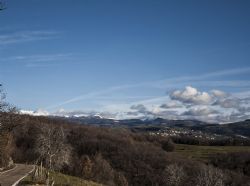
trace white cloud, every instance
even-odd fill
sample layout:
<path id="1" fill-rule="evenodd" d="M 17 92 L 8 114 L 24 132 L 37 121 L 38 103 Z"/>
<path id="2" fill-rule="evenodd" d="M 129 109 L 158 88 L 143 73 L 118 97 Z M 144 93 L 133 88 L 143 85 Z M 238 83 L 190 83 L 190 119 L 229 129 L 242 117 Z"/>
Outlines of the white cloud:
<path id="1" fill-rule="evenodd" d="M 54 61 L 67 59 L 71 59 L 72 55 L 71 53 L 65 53 L 67 54 L 63 53 L 61 53 L 56 54 L 43 54 L 35 55 L 19 56 L 12 56 L 8 58 L 2 59 L 1 60 L 1 61 L 5 60 L 3 61 L 17 61 L 34 62 L 41 62 Z"/>
<path id="2" fill-rule="evenodd" d="M 146 106 L 142 104 L 137 104 L 139 105 L 133 105 L 130 107 L 132 110 L 136 110 L 133 112 L 135 113 L 132 112 L 129 112 L 131 116 L 132 114 L 133 113 L 135 115 L 143 114 L 144 117 L 152 117 L 150 116 L 154 115 L 151 110 L 150 112 L 149 110 Z"/>
<path id="3" fill-rule="evenodd" d="M 190 86 L 186 86 L 184 90 L 177 90 L 171 93 L 170 96 L 171 99 L 179 101 L 184 103 L 193 104 L 210 104 L 213 100 L 212 96 L 208 93 L 206 92 L 201 92 L 197 90 L 197 89 Z"/>
<path id="4" fill-rule="evenodd" d="M 33 41 L 40 40 L 50 39 L 58 37 L 58 32 L 52 31 L 37 30 L 35 31 L 22 31 L 5 34 L 0 34 L 0 45 L 12 44 L 16 43 L 27 42 Z"/>
<path id="5" fill-rule="evenodd" d="M 215 102 L 214 105 L 218 105 L 224 108 L 233 108 L 238 109 L 238 108 L 240 105 L 240 100 L 235 98 L 231 98 L 227 99 L 220 100 L 222 99 L 220 99 Z"/>
<path id="6" fill-rule="evenodd" d="M 51 114 L 47 111 L 42 109 L 38 109 L 37 111 L 25 110 L 20 110 L 20 113 L 23 114 L 31 115 L 36 116 L 47 116 Z"/>
<path id="7" fill-rule="evenodd" d="M 191 76 L 184 76 L 176 78 L 172 78 L 164 79 L 153 81 L 144 82 L 132 84 L 125 84 L 125 85 L 109 87 L 103 90 L 96 91 L 74 97 L 56 104 L 48 106 L 47 109 L 54 109 L 65 105 L 84 100 L 89 99 L 94 99 L 99 96 L 101 96 L 107 94 L 115 93 L 117 91 L 126 90 L 135 88 L 146 87 L 165 89 L 170 89 L 182 86 L 186 84 L 188 84 L 192 82 L 196 82 L 196 85 L 204 84 L 203 81 L 207 79 L 232 75 L 243 74 L 248 73 L 250 72 L 250 68 L 246 67 L 246 68 L 233 69 L 229 69 L 221 71 L 203 74 L 199 75 Z M 232 86 L 235 87 L 238 85 L 240 86 L 243 82 L 237 82 Z M 214 85 L 214 80 L 210 81 L 211 85 Z M 232 87 L 231 82 L 230 80 L 230 84 L 229 84 L 225 86 Z M 149 101 L 151 102 L 154 100 L 150 98 Z M 249 83 L 247 82 L 243 81 L 247 84 Z M 225 81 L 221 83 L 225 84 Z M 148 100 L 143 100 L 144 102 Z M 159 98 L 155 98 L 153 99 L 157 99 Z"/>
<path id="8" fill-rule="evenodd" d="M 180 102 L 174 101 L 170 101 L 168 102 L 163 104 L 159 107 L 166 109 L 167 109 L 182 108 L 183 106 Z"/>
<path id="9" fill-rule="evenodd" d="M 29 55 L 5 57 L 6 58 L 2 57 L 0 60 L 0 62 L 9 63 L 21 64 L 27 67 L 47 67 L 59 65 L 66 61 L 70 61 L 72 60 L 74 56 L 70 53 L 58 53 L 56 54 L 45 54 L 33 55 Z"/>
<path id="10" fill-rule="evenodd" d="M 196 119 L 208 122 L 224 122 L 237 121 L 245 118 L 250 117 L 248 110 L 250 102 L 248 101 L 250 92 L 240 93 L 229 93 L 216 89 L 220 87 L 234 88 L 234 90 L 247 90 L 249 81 L 219 81 L 214 79 L 216 78 L 226 76 L 231 76 L 239 74 L 246 74 L 250 72 L 250 68 L 243 68 L 241 69 L 234 69 L 194 76 L 165 79 L 161 80 L 137 83 L 111 87 L 103 90 L 91 92 L 65 101 L 58 104 L 47 107 L 49 109 L 57 108 L 75 102 L 92 99 L 93 100 L 102 99 L 106 99 L 108 95 L 114 95 L 129 89 L 145 89 L 145 87 L 150 88 L 170 90 L 177 87 L 182 87 L 188 84 L 194 85 L 198 87 L 211 87 L 212 90 L 208 91 L 201 91 L 194 87 L 190 86 L 185 87 L 184 89 L 176 90 L 165 96 L 158 94 L 158 96 L 149 96 L 149 99 L 137 99 L 132 99 L 124 101 L 113 101 L 118 98 L 114 96 L 108 96 L 110 99 L 98 108 L 103 112 L 104 110 L 118 118 L 131 118 L 135 117 L 140 118 L 148 116 L 162 117 L 168 119 Z M 141 98 L 146 97 L 148 96 L 144 94 Z M 205 106 L 209 108 L 201 107 Z"/>
<path id="11" fill-rule="evenodd" d="M 213 96 L 220 98 L 225 98 L 226 97 L 230 95 L 224 92 L 225 91 L 217 90 L 213 90 L 211 91 L 210 91 Z"/>
<path id="12" fill-rule="evenodd" d="M 220 113 L 218 111 L 213 109 L 209 107 L 199 107 L 197 108 L 192 108 L 189 110 L 183 113 L 182 115 L 195 116 L 206 116 L 218 114 Z"/>
<path id="13" fill-rule="evenodd" d="M 246 103 L 249 98 L 245 93 L 244 97 L 238 98 L 238 94 L 232 95 L 223 91 L 219 90 L 212 90 L 207 92 L 203 92 L 193 87 L 188 86 L 183 89 L 175 91 L 166 96 L 162 96 L 154 98 L 131 102 L 132 103 L 127 103 L 104 105 L 102 108 L 101 106 L 99 111 L 88 112 L 78 111 L 67 112 L 62 110 L 61 114 L 69 116 L 75 115 L 77 116 L 86 115 L 92 115 L 97 113 L 103 117 L 107 117 L 115 119 L 127 119 L 136 118 L 140 119 L 151 118 L 155 118 L 159 117 L 167 119 L 187 119 L 198 120 L 206 122 L 217 123 L 224 123 L 238 121 L 249 118 L 250 116 L 249 107 Z M 112 92 L 112 90 L 106 90 L 108 91 L 99 92 L 100 94 Z M 90 95 L 86 97 L 90 98 L 99 94 Z M 118 88 L 114 90 L 121 90 Z"/>
<path id="14" fill-rule="evenodd" d="M 187 86 L 182 90 L 176 90 L 169 94 L 169 97 L 173 100 L 171 100 L 166 104 L 161 105 L 161 108 L 166 108 L 170 111 L 176 110 L 172 101 L 177 101 L 177 103 L 181 103 L 183 107 L 176 109 L 183 112 L 175 114 L 176 118 L 181 119 L 192 119 L 199 120 L 207 122 L 217 122 L 221 123 L 238 121 L 249 118 L 250 116 L 249 110 L 250 106 L 249 101 L 249 94 L 245 93 L 243 97 L 239 98 L 238 94 L 232 95 L 223 91 L 219 90 L 213 90 L 206 92 L 202 92 L 191 86 Z"/>
<path id="15" fill-rule="evenodd" d="M 140 112 L 144 112 L 147 111 L 146 107 L 144 105 L 140 104 L 136 105 L 132 105 L 131 108 L 132 110 L 136 110 Z"/>

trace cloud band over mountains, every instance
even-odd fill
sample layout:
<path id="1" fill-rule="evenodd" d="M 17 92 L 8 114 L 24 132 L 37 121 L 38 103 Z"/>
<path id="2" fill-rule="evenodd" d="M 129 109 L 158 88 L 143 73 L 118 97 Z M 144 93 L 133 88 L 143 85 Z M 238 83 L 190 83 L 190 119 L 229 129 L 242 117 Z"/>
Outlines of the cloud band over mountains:
<path id="1" fill-rule="evenodd" d="M 192 119 L 204 121 L 214 123 L 224 123 L 238 121 L 250 118 L 250 102 L 249 97 L 243 98 L 236 97 L 220 90 L 212 90 L 208 92 L 202 92 L 195 88 L 187 85 L 184 89 L 172 91 L 169 95 L 170 100 L 166 103 L 164 103 L 159 107 L 153 109 L 155 110 L 148 110 L 143 104 L 131 106 L 131 109 L 137 109 L 132 115 L 141 115 L 145 113 L 154 117 L 162 117 L 168 119 Z M 130 115 L 132 114 L 130 111 Z"/>
<path id="2" fill-rule="evenodd" d="M 244 98 L 233 95 L 220 90 L 212 90 L 207 92 L 201 91 L 191 86 L 187 86 L 183 89 L 171 91 L 165 98 L 165 100 L 161 100 L 157 104 L 153 104 L 149 102 L 133 104 L 126 108 L 122 111 L 77 111 L 69 111 L 61 110 L 51 113 L 50 114 L 60 116 L 68 116 L 66 117 L 75 116 L 92 116 L 96 115 L 109 118 L 118 119 L 122 119 L 137 118 L 139 119 L 154 118 L 160 117 L 166 119 L 180 119 L 187 120 L 185 119 L 198 120 L 213 123 L 225 123 L 238 121 L 242 120 L 249 119 L 250 115 L 250 97 L 245 96 Z M 39 115 L 39 113 L 48 115 L 49 113 L 43 110 L 41 110 L 32 114 Z"/>

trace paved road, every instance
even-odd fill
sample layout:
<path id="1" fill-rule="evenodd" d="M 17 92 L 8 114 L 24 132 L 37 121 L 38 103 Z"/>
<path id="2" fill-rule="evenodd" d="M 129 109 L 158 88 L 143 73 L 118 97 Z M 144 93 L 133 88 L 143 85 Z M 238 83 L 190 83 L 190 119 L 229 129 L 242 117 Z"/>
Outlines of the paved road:
<path id="1" fill-rule="evenodd" d="M 27 174 L 33 170 L 33 166 L 31 165 L 16 164 L 16 167 L 9 171 L 2 173 L 0 173 L 0 185 L 3 186 L 11 186 L 17 181 Z"/>

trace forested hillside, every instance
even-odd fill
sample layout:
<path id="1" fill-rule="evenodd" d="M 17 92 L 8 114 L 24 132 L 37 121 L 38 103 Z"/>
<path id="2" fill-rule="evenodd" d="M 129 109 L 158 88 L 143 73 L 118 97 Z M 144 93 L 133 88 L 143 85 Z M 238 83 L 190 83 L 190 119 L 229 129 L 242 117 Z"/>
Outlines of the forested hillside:
<path id="1" fill-rule="evenodd" d="M 247 185 L 249 182 L 249 165 L 243 162 L 240 169 L 235 169 L 230 158 L 222 158 L 227 161 L 223 161 L 221 165 L 219 160 L 221 155 L 211 160 L 209 165 L 203 163 L 197 160 L 191 159 L 180 154 L 173 153 L 175 146 L 171 139 L 166 137 L 156 136 L 149 135 L 145 133 L 134 133 L 126 129 L 120 128 L 107 128 L 76 124 L 65 121 L 43 117 L 37 117 L 22 115 L 22 124 L 13 130 L 14 139 L 12 155 L 15 162 L 35 164 L 41 162 L 48 168 L 68 174 L 108 185 L 201 185 L 205 182 L 209 185 Z M 248 151 L 243 154 L 237 153 L 241 157 L 241 161 L 248 162 L 250 155 Z M 225 157 L 230 157 L 232 154 L 224 154 Z"/>

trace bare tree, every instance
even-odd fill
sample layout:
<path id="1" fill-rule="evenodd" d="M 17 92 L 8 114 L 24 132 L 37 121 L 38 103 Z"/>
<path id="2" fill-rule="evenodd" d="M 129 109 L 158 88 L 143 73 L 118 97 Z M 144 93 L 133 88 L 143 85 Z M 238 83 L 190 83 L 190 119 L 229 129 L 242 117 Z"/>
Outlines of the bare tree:
<path id="1" fill-rule="evenodd" d="M 93 167 L 93 163 L 89 157 L 90 156 L 85 155 L 81 157 L 81 172 L 84 178 L 89 179 L 91 179 L 92 175 Z"/>
<path id="2" fill-rule="evenodd" d="M 129 185 L 127 180 L 124 175 L 120 172 L 117 172 L 117 170 L 114 174 L 114 182 L 116 186 L 128 186 Z"/>
<path id="3" fill-rule="evenodd" d="M 5 97 L 6 97 L 1 84 L 0 85 L 0 167 L 2 166 L 6 167 L 7 166 L 11 166 L 12 162 L 10 155 L 11 151 L 12 139 L 12 133 L 13 129 L 19 125 L 20 121 L 20 116 L 18 115 L 18 111 L 15 107 L 11 106 L 5 101 Z"/>
<path id="4" fill-rule="evenodd" d="M 104 159 L 102 155 L 101 154 L 97 154 L 94 158 L 93 175 L 94 181 L 101 182 L 105 184 L 106 185 L 113 186 L 115 185 L 114 180 L 114 171 L 112 167 L 108 161 Z"/>
<path id="5" fill-rule="evenodd" d="M 38 164 L 40 161 L 40 169 L 44 173 L 38 175 L 43 176 L 34 179 L 40 179 L 44 178 L 44 174 L 46 175 L 45 177 L 46 185 L 53 185 L 53 178 L 50 178 L 50 172 L 42 168 L 43 163 L 47 169 L 48 168 L 50 171 L 55 170 L 60 170 L 65 164 L 69 164 L 71 152 L 71 150 L 70 146 L 66 144 L 66 140 L 64 132 L 62 127 L 59 127 L 55 125 L 47 123 L 41 123 L 40 127 L 40 131 L 37 137 L 36 142 L 36 147 L 35 151 L 39 154 Z"/>
<path id="6" fill-rule="evenodd" d="M 66 144 L 66 140 L 64 132 L 62 127 L 60 127 L 50 124 L 42 124 L 40 130 L 41 130 L 39 135 L 37 138 L 36 152 L 40 155 L 40 161 L 44 162 L 45 166 L 51 170 L 59 170 L 64 164 L 68 164 L 69 163 L 70 153 L 70 146 Z"/>
<path id="7" fill-rule="evenodd" d="M 6 131 L 11 132 L 14 128 L 18 126 L 20 121 L 20 117 L 19 112 L 17 108 L 11 105 L 5 101 L 6 96 L 5 91 L 4 93 L 1 83 L 0 85 L 0 131 Z"/>
<path id="8" fill-rule="evenodd" d="M 224 176 L 222 171 L 221 170 L 210 165 L 202 165 L 200 168 L 200 169 L 197 176 L 196 183 L 195 185 L 198 186 L 224 186 L 223 179 Z"/>
<path id="9" fill-rule="evenodd" d="M 0 84 L 0 111 L 2 112 L 5 106 L 5 99 L 6 95 L 3 91 L 2 84 Z"/>
<path id="10" fill-rule="evenodd" d="M 178 165 L 179 164 L 173 163 L 175 164 L 168 165 L 165 169 L 163 173 L 163 177 L 164 185 L 169 186 L 178 186 L 183 185 L 182 183 L 185 178 L 185 173 L 183 167 Z"/>

